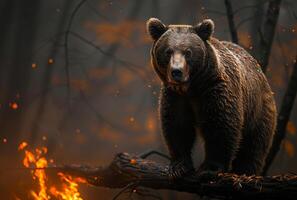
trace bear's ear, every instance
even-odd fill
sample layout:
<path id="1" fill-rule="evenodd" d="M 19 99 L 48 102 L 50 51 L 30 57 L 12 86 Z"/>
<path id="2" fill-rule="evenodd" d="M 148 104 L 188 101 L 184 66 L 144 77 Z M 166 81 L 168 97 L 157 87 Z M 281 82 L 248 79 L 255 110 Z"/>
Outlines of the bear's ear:
<path id="1" fill-rule="evenodd" d="M 214 22 L 210 19 L 206 19 L 204 20 L 200 23 L 198 25 L 194 26 L 194 28 L 196 32 L 202 40 L 206 41 L 207 40 L 211 37 L 214 31 Z"/>
<path id="2" fill-rule="evenodd" d="M 163 33 L 167 31 L 167 28 L 159 19 L 155 18 L 150 18 L 147 22 L 146 24 L 147 28 L 147 32 L 150 34 L 151 38 L 155 41 L 159 39 Z"/>

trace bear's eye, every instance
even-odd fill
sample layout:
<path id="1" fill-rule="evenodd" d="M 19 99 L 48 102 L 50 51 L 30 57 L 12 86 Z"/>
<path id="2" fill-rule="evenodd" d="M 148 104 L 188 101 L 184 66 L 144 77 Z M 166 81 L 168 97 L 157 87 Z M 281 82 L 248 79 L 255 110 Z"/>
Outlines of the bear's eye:
<path id="1" fill-rule="evenodd" d="M 184 53 L 186 58 L 188 58 L 188 59 L 192 57 L 192 53 L 191 49 L 186 49 Z"/>
<path id="2" fill-rule="evenodd" d="M 168 57 L 170 57 L 172 55 L 173 51 L 171 48 L 167 48 L 165 51 L 165 55 Z"/>

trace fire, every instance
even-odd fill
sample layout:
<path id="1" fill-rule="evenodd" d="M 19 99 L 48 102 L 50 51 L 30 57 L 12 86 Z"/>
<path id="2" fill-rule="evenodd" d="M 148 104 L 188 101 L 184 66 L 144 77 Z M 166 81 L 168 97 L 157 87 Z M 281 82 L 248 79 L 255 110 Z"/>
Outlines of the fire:
<path id="1" fill-rule="evenodd" d="M 50 191 L 54 196 L 64 200 L 83 200 L 80 196 L 80 194 L 77 187 L 78 187 L 78 182 L 83 183 L 85 183 L 85 180 L 78 178 L 74 179 L 70 176 L 65 175 L 62 173 L 58 173 L 58 174 L 63 182 L 64 181 L 66 184 L 65 183 L 63 187 L 64 191 L 63 192 L 59 191 L 54 187 L 51 187 Z M 69 198 L 70 197 L 72 198 Z"/>
<path id="2" fill-rule="evenodd" d="M 61 173 L 57 173 L 62 183 L 62 189 L 57 189 L 56 186 L 48 186 L 47 180 L 47 176 L 45 170 L 46 167 L 48 167 L 48 162 L 45 156 L 47 152 L 47 148 L 43 147 L 41 148 L 37 148 L 33 151 L 25 150 L 28 145 L 26 142 L 22 142 L 17 149 L 24 150 L 25 156 L 23 160 L 23 165 L 28 168 L 31 167 L 37 169 L 32 170 L 32 178 L 38 182 L 39 191 L 35 191 L 31 190 L 30 192 L 34 200 L 48 200 L 52 199 L 73 200 L 83 200 L 79 191 L 78 190 L 78 183 L 85 183 L 86 181 L 81 178 L 72 178 L 71 176 Z M 51 164 L 54 161 L 50 160 Z"/>
<path id="3" fill-rule="evenodd" d="M 28 144 L 25 142 L 23 142 L 19 145 L 18 150 L 23 150 Z"/>

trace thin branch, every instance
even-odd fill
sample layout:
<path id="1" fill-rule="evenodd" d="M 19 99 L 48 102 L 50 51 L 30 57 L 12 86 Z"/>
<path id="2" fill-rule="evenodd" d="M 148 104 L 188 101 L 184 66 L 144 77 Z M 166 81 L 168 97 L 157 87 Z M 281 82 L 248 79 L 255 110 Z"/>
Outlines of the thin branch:
<path id="1" fill-rule="evenodd" d="M 140 78 L 145 82 L 149 82 L 149 81 L 146 76 L 143 75 L 145 74 L 140 73 L 138 69 L 141 69 L 141 66 L 135 64 L 118 58 L 116 56 L 105 51 L 99 46 L 93 43 L 85 38 L 79 34 L 72 31 L 70 31 L 69 34 L 87 44 L 90 46 L 91 46 L 97 50 L 105 56 L 106 56 L 112 59 L 118 63 L 126 67 L 131 71 L 139 75 Z"/>
<path id="2" fill-rule="evenodd" d="M 111 164 L 106 167 L 90 167 L 77 165 L 73 165 L 60 167 L 53 167 L 49 168 L 72 176 L 84 178 L 91 185 L 99 187 L 118 188 L 124 188 L 121 193 L 128 189 L 134 184 L 138 187 L 145 187 L 155 189 L 166 189 L 192 193 L 213 198 L 222 199 L 232 198 L 233 199 L 295 199 L 297 194 L 297 176 L 292 174 L 272 176 L 263 177 L 261 176 L 251 176 L 239 175 L 228 173 L 212 173 L 201 175 L 191 175 L 174 181 L 170 180 L 168 173 L 168 165 L 157 163 L 153 161 L 144 159 L 125 153 L 121 153 L 116 155 Z"/>
<path id="3" fill-rule="evenodd" d="M 47 96 L 50 85 L 50 81 L 52 77 L 53 69 L 53 67 L 49 66 L 53 63 L 47 62 L 46 68 L 42 78 L 41 91 L 41 96 L 38 105 L 36 113 L 33 119 L 33 122 L 30 133 L 31 133 L 30 140 L 33 145 L 34 145 L 36 141 L 36 137 L 39 132 L 40 124 L 43 118 L 48 99 Z M 67 0 L 64 4 L 62 9 L 63 11 L 57 27 L 57 32 L 56 36 L 52 39 L 52 44 L 50 52 L 48 58 L 53 58 L 54 60 L 58 52 L 59 38 L 62 34 L 61 35 L 63 29 L 64 29 L 66 21 L 66 17 L 69 12 L 70 4 L 71 4 L 71 0 Z M 51 40 L 48 41 L 50 44 Z"/>
<path id="4" fill-rule="evenodd" d="M 286 135 L 286 127 L 289 120 L 296 96 L 297 90 L 297 55 L 296 55 L 294 67 L 291 77 L 289 81 L 287 89 L 283 98 L 280 110 L 277 121 L 277 124 L 276 133 L 274 137 L 272 147 L 266 160 L 266 164 L 263 171 L 264 176 L 267 172 L 280 148 L 282 142 Z"/>
<path id="5" fill-rule="evenodd" d="M 143 1 L 137 1 L 132 5 L 131 9 L 125 19 L 129 21 L 132 21 L 136 19 L 139 14 L 141 10 L 142 4 L 143 6 Z M 121 46 L 122 45 L 118 42 L 110 45 L 105 51 L 110 55 L 115 55 L 115 54 Z M 98 66 L 106 66 L 110 61 L 111 60 L 107 57 L 102 57 L 99 61 Z M 120 37 L 127 37 L 124 39 L 129 40 L 130 40 L 130 38 L 123 35 L 123 36 Z"/>
<path id="6" fill-rule="evenodd" d="M 140 158 L 145 159 L 152 155 L 154 155 L 154 154 L 164 158 L 170 161 L 171 159 L 170 157 L 163 153 L 155 150 L 150 150 L 148 151 L 143 153 L 139 155 Z"/>
<path id="7" fill-rule="evenodd" d="M 133 182 L 131 183 L 130 183 L 122 189 L 114 196 L 112 200 L 115 200 L 122 194 L 132 187 L 136 186 L 135 185 L 135 183 Z"/>
<path id="8" fill-rule="evenodd" d="M 288 2 L 287 2 L 283 4 L 284 10 L 285 8 L 287 12 L 291 19 L 293 19 L 293 20 L 297 19 L 297 17 L 295 13 L 292 9 L 293 8 L 294 10 L 294 5 L 290 5 L 289 7 Z"/>
<path id="9" fill-rule="evenodd" d="M 86 4 L 91 11 L 99 17 L 109 22 L 111 22 L 111 20 L 106 16 L 102 14 L 97 10 L 96 10 L 95 6 L 94 6 L 88 1 L 86 1 Z"/>
<path id="10" fill-rule="evenodd" d="M 70 96 L 70 79 L 69 62 L 69 54 L 68 49 L 69 35 L 72 25 L 73 21 L 75 17 L 75 16 L 81 7 L 86 1 L 87 0 L 81 0 L 74 9 L 70 17 L 70 19 L 67 27 L 65 32 L 64 43 L 65 61 L 65 68 L 67 84 L 67 89 L 68 93 L 67 95 L 69 100 Z"/>
<path id="11" fill-rule="evenodd" d="M 262 5 L 266 2 L 261 1 L 261 2 L 254 5 L 251 5 L 243 6 L 234 10 L 233 14 L 235 15 L 242 11 L 246 9 L 255 8 L 256 8 L 260 5 Z"/>
<path id="12" fill-rule="evenodd" d="M 230 31 L 232 42 L 236 43 L 237 45 L 238 43 L 238 38 L 237 31 L 235 26 L 234 19 L 233 11 L 231 2 L 228 0 L 224 0 L 227 13 L 227 17 Z"/>

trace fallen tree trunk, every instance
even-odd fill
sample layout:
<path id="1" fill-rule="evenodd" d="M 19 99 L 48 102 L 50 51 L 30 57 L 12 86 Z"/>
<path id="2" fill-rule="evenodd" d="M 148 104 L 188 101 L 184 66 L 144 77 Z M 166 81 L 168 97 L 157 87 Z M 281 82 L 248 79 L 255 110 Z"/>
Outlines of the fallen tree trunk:
<path id="1" fill-rule="evenodd" d="M 156 189 L 166 189 L 192 193 L 202 196 L 206 196 L 221 199 L 231 198 L 250 199 L 296 199 L 297 193 L 297 175 L 290 174 L 264 177 L 260 176 L 241 176 L 229 173 L 205 174 L 202 176 L 195 175 L 187 177 L 174 181 L 170 181 L 168 174 L 168 165 L 162 164 L 125 153 L 118 153 L 109 166 L 96 168 L 78 165 L 71 165 L 60 167 L 54 167 L 54 169 L 72 176 L 84 178 L 91 185 L 99 187 L 120 188 L 124 188 L 124 190 L 133 189 L 133 190 L 137 187 L 146 187 Z"/>

